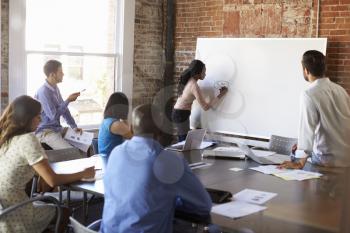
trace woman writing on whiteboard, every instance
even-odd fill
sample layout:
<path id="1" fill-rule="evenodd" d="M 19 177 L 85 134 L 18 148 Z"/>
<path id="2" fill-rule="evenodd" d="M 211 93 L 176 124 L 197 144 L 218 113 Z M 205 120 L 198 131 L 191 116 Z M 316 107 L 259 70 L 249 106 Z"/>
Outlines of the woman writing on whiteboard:
<path id="1" fill-rule="evenodd" d="M 197 83 L 198 80 L 204 80 L 206 73 L 206 69 L 205 65 L 202 61 L 198 60 L 193 60 L 190 64 L 188 68 L 181 74 L 178 87 L 178 92 L 179 96 L 174 107 L 172 114 L 172 119 L 178 131 L 178 140 L 182 141 L 186 139 L 187 133 L 190 129 L 190 124 L 189 119 L 191 112 L 191 107 L 194 100 L 196 99 L 203 110 L 206 111 L 214 106 L 218 101 L 221 98 L 227 93 L 228 89 L 225 87 L 220 88 L 220 92 L 218 96 L 211 100 L 209 103 L 205 100 Z"/>

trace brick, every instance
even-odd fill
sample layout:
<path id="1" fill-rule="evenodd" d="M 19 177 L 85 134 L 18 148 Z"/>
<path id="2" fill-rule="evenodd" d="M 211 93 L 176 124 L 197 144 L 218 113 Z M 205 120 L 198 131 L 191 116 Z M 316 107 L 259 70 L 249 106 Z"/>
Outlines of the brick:
<path id="1" fill-rule="evenodd" d="M 223 33 L 226 35 L 235 35 L 239 34 L 240 30 L 240 16 L 239 12 L 226 12 L 225 11 L 224 16 Z"/>

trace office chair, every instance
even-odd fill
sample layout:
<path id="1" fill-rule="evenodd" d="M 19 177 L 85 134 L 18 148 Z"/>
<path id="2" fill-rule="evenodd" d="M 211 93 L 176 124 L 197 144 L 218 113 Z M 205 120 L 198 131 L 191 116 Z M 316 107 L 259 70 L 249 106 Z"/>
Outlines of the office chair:
<path id="1" fill-rule="evenodd" d="M 272 151 L 273 151 L 279 154 L 290 155 L 292 151 L 292 146 L 295 144 L 297 144 L 297 139 L 295 138 L 291 138 L 274 135 L 271 135 L 269 142 L 269 150 Z"/>
<path id="2" fill-rule="evenodd" d="M 101 222 L 101 219 L 94 222 L 88 226 L 86 226 L 82 225 L 82 224 L 72 217 L 70 217 L 71 227 L 73 228 L 74 232 L 75 233 L 97 233 L 99 230 Z"/>
<path id="3" fill-rule="evenodd" d="M 56 206 L 56 210 L 57 214 L 55 226 L 55 233 L 58 233 L 59 225 L 61 220 L 62 214 L 62 210 L 61 210 L 59 201 L 53 197 L 49 196 L 36 196 L 38 197 L 30 198 L 30 199 L 3 209 L 1 205 L 0 206 L 0 219 L 4 217 L 8 214 L 30 203 L 32 203 L 38 201 L 44 201 L 52 203 Z"/>

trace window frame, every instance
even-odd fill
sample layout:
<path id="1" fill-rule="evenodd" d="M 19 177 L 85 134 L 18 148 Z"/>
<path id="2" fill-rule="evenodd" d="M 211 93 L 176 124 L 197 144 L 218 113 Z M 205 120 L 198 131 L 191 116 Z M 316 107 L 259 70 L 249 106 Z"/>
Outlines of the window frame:
<path id="1" fill-rule="evenodd" d="M 133 65 L 134 43 L 134 32 L 135 10 L 135 0 L 117 0 L 116 39 L 116 49 L 115 54 L 91 53 L 65 52 L 45 52 L 32 50 L 26 51 L 25 46 L 25 30 L 26 8 L 26 0 L 11 0 L 9 3 L 9 83 L 9 103 L 17 97 L 26 93 L 27 82 L 28 82 L 26 74 L 27 55 L 30 54 L 37 53 L 50 55 L 54 54 L 61 55 L 89 55 L 111 57 L 115 58 L 114 91 L 121 91 L 130 99 L 132 98 L 133 88 Z"/>

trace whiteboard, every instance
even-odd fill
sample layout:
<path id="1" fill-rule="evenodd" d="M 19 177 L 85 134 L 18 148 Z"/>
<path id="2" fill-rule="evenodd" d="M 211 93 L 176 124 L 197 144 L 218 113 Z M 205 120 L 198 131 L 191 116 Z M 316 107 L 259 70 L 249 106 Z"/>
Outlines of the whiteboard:
<path id="1" fill-rule="evenodd" d="M 305 51 L 313 49 L 326 53 L 327 39 L 323 38 L 197 38 L 196 59 L 202 60 L 206 65 L 206 77 L 198 83 L 207 101 L 217 95 L 221 86 L 228 86 L 229 91 L 214 109 L 203 111 L 195 100 L 190 119 L 191 127 L 202 127 L 211 132 L 219 132 L 267 138 L 272 134 L 289 137 L 297 137 L 299 116 L 300 94 L 310 84 L 303 79 L 301 63 L 302 56 Z"/>

